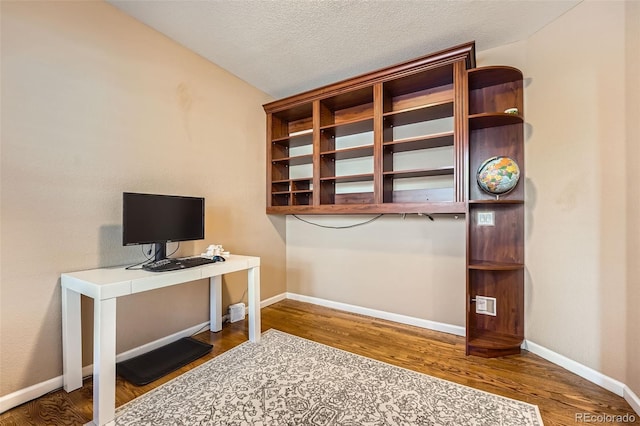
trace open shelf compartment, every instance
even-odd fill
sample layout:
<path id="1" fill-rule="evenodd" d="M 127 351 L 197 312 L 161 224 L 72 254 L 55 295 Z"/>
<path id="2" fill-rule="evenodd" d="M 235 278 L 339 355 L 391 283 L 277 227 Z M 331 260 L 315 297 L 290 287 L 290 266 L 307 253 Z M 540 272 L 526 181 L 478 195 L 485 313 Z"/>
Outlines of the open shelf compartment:
<path id="1" fill-rule="evenodd" d="M 302 104 L 293 106 L 284 110 L 273 112 L 271 116 L 271 140 L 279 140 L 294 135 L 309 131 L 313 129 L 313 113 L 312 102 Z"/>

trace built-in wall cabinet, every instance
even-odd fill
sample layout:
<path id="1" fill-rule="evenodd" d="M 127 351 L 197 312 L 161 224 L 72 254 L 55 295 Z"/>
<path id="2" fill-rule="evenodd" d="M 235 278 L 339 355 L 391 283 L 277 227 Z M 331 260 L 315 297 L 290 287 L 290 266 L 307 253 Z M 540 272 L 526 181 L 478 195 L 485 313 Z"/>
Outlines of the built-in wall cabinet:
<path id="1" fill-rule="evenodd" d="M 523 316 L 524 246 L 523 230 L 524 212 L 523 92 L 521 71 L 508 67 L 475 68 L 475 43 L 467 43 L 410 61 L 263 105 L 267 118 L 267 190 L 266 211 L 270 214 L 331 214 L 398 213 L 465 214 L 467 226 L 467 355 L 496 356 L 518 353 L 524 334 Z M 476 180 L 479 166 L 492 157 L 506 157 L 519 165 L 519 180 L 514 188 L 497 195 L 481 189 Z M 485 310 L 488 301 L 492 310 Z"/>
<path id="2" fill-rule="evenodd" d="M 467 98 L 467 70 L 475 66 L 474 44 L 470 43 L 264 105 L 267 117 L 267 214 L 421 213 L 465 213 L 464 195 Z"/>

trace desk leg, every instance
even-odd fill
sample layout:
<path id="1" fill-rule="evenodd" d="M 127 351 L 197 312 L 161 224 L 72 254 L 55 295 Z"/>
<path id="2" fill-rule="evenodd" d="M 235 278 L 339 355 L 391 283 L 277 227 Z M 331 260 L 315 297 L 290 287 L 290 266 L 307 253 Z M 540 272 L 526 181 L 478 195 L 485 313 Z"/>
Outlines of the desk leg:
<path id="1" fill-rule="evenodd" d="M 210 331 L 214 332 L 218 332 L 222 330 L 222 275 L 210 277 Z"/>
<path id="2" fill-rule="evenodd" d="M 107 425 L 115 419 L 115 391 L 116 317 L 116 298 L 111 299 L 99 300 L 94 300 L 94 340 L 93 391 L 93 421 L 96 426 Z"/>
<path id="3" fill-rule="evenodd" d="M 81 294 L 62 286 L 62 310 L 63 364 L 63 384 L 65 392 L 70 392 L 82 387 L 82 347 L 81 324 Z"/>
<path id="4" fill-rule="evenodd" d="M 249 317 L 249 341 L 259 344 L 261 335 L 261 314 L 260 310 L 261 306 L 260 291 L 260 267 L 255 267 L 248 270 L 248 311 Z"/>

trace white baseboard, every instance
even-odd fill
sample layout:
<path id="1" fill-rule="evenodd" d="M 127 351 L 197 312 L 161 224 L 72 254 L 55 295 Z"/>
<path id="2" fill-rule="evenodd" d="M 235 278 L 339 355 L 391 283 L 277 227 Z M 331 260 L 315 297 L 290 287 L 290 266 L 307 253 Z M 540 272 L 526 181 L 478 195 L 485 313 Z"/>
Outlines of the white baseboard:
<path id="1" fill-rule="evenodd" d="M 624 383 L 607 376 L 593 369 L 568 358 L 533 342 L 526 340 L 525 349 L 555 364 L 564 368 L 569 371 L 622 397 L 625 386 Z"/>
<path id="2" fill-rule="evenodd" d="M 639 415 L 640 415 L 640 397 L 632 391 L 629 387 L 625 385 L 624 387 L 623 394 L 624 399 L 626 400 L 635 412 Z"/>
<path id="3" fill-rule="evenodd" d="M 287 293 L 282 293 L 267 299 L 261 301 L 261 309 L 270 305 L 274 304 L 287 298 Z"/>
<path id="4" fill-rule="evenodd" d="M 61 375 L 43 382 L 25 388 L 4 396 L 0 397 L 0 414 L 19 405 L 37 398 L 50 392 L 59 389 L 63 387 L 63 376 Z M 202 331 L 209 325 L 208 321 L 143 345 L 117 355 L 116 362 L 120 362 L 129 359 L 165 345 L 184 337 L 188 337 L 197 332 Z M 83 377 L 89 376 L 93 374 L 93 365 L 91 364 L 83 367 L 82 372 Z"/>
<path id="5" fill-rule="evenodd" d="M 324 299 L 287 292 L 286 297 L 290 299 L 314 304 L 345 311 L 369 316 L 392 321 L 400 323 L 461 336 L 465 336 L 465 328 L 461 326 L 452 325 L 413 317 L 384 311 L 357 306 L 340 302 L 336 302 Z"/>
<path id="6" fill-rule="evenodd" d="M 2 413 L 17 406 L 46 394 L 63 386 L 63 376 L 59 376 L 48 380 L 0 397 L 0 413 Z"/>

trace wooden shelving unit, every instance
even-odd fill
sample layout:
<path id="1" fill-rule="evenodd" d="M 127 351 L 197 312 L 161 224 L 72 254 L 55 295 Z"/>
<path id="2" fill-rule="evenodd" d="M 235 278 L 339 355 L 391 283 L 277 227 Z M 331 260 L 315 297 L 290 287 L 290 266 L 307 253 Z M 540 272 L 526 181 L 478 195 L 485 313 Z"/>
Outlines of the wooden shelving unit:
<path id="1" fill-rule="evenodd" d="M 467 313 L 466 328 L 467 354 L 489 357 L 518 354 L 524 337 L 524 199 L 523 94 L 522 75 L 520 71 L 509 67 L 487 67 L 468 70 L 469 110 L 468 116 L 469 124 L 469 174 L 467 212 Z M 478 168 L 485 160 L 495 156 L 508 156 L 517 162 L 521 173 L 517 186 L 508 193 L 498 196 L 484 192 L 475 181 Z M 475 312 L 477 296 L 495 298 L 495 316 Z M 494 219 L 494 226 L 482 226 L 477 219 L 480 212 L 492 212 Z M 510 108 L 518 108 L 519 113 L 515 115 L 503 112 Z"/>
<path id="2" fill-rule="evenodd" d="M 305 171 L 303 166 L 313 166 L 313 111 L 311 103 L 302 103 L 291 108 L 267 116 L 267 131 L 270 144 L 267 154 L 269 160 L 267 170 L 267 182 L 269 182 L 269 204 L 279 208 L 302 205 L 311 205 L 312 201 L 313 185 L 312 187 L 313 174 L 312 170 Z M 298 168 L 302 173 L 292 175 L 291 170 Z"/>
<path id="3" fill-rule="evenodd" d="M 427 213 L 465 213 L 464 156 L 467 134 L 465 118 L 467 101 L 466 84 L 466 70 L 475 66 L 475 48 L 473 42 L 264 105 L 267 116 L 267 214 Z"/>
<path id="4" fill-rule="evenodd" d="M 466 307 L 467 354 L 491 357 L 518 353 L 524 337 L 524 210 L 523 86 L 522 73 L 514 68 L 500 66 L 475 68 L 475 48 L 472 42 L 417 59 L 264 105 L 267 116 L 267 214 L 453 213 L 467 215 Z M 496 156 L 510 156 L 519 166 L 522 175 L 515 189 L 499 197 L 483 192 L 476 182 L 476 172 L 483 161 Z M 495 299 L 496 315 L 476 314 L 476 296 Z M 493 227 L 478 223 L 478 215 L 490 211 L 495 221 Z M 518 114 L 506 113 L 510 108 L 518 108 Z"/>
<path id="5" fill-rule="evenodd" d="M 368 85 L 360 88 L 336 94 L 318 101 L 320 129 L 319 152 L 320 189 L 319 202 L 320 207 L 327 205 L 374 204 L 373 188 L 374 122 L 374 99 L 373 86 Z M 342 191 L 346 188 L 360 188 L 360 190 Z M 349 168 L 348 164 L 354 164 L 357 166 Z"/>

